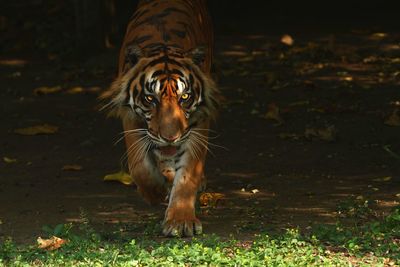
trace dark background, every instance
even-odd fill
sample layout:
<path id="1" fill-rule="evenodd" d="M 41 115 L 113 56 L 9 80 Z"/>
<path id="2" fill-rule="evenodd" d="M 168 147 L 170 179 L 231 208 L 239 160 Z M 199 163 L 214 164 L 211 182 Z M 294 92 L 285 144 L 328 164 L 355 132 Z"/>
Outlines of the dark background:
<path id="1" fill-rule="evenodd" d="M 119 46 L 127 23 L 138 1 L 118 0 L 80 0 L 58 1 L 38 0 L 24 1 L 20 0 L 8 1 L 3 0 L 0 4 L 0 48 L 2 52 L 33 54 L 52 51 L 64 54 L 85 52 L 89 53 L 108 46 Z M 281 34 L 289 31 L 293 33 L 299 32 L 312 35 L 315 31 L 334 32 L 342 32 L 351 29 L 375 29 L 384 28 L 388 30 L 395 30 L 399 28 L 398 11 L 394 1 L 264 1 L 239 1 L 220 0 L 207 2 L 214 24 L 216 34 L 241 34 L 262 32 L 272 34 Z M 107 45 L 105 39 L 109 39 Z"/>

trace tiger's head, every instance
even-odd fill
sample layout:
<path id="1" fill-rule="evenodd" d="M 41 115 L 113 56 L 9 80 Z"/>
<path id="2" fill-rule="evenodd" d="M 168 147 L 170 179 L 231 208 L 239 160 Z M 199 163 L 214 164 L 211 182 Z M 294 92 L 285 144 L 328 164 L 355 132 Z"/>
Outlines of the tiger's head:
<path id="1" fill-rule="evenodd" d="M 136 47 L 127 49 L 125 64 L 118 78 L 103 96 L 111 99 L 112 112 L 125 120 L 133 120 L 137 122 L 139 128 L 143 130 L 152 143 L 161 149 L 162 154 L 168 156 L 176 153 L 176 148 L 186 141 L 192 132 L 203 121 L 212 119 L 216 113 L 216 101 L 217 91 L 213 82 L 201 69 L 202 58 L 204 54 L 202 50 L 198 49 L 185 53 L 180 53 L 169 49 L 156 53 L 145 53 Z"/>

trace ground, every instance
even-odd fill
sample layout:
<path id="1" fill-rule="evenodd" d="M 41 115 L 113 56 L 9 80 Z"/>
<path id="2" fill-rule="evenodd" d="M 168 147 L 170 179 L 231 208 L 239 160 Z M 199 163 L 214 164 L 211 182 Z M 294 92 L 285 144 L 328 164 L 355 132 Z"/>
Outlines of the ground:
<path id="1" fill-rule="evenodd" d="M 340 207 L 356 208 L 368 201 L 368 205 L 378 217 L 400 203 L 400 141 L 400 93 L 400 34 L 396 32 L 368 28 L 364 29 L 349 29 L 338 32 L 314 31 L 283 32 L 271 34 L 267 31 L 254 34 L 217 34 L 215 42 L 215 77 L 225 100 L 220 107 L 220 115 L 213 127 L 211 152 L 207 160 L 206 173 L 208 180 L 207 192 L 221 193 L 225 196 L 215 204 L 199 208 L 198 214 L 203 223 L 205 233 L 245 236 L 264 230 L 271 231 L 298 227 L 304 232 L 316 223 L 334 223 L 340 215 Z M 115 143 L 121 136 L 122 129 L 119 120 L 106 118 L 106 114 L 98 111 L 97 95 L 111 83 L 115 74 L 118 50 L 114 48 L 99 54 L 65 60 L 52 52 L 44 56 L 32 53 L 23 53 L 17 47 L 9 53 L 1 53 L 0 62 L 1 129 L 0 134 L 0 239 L 10 236 L 18 243 L 34 243 L 37 237 L 43 234 L 42 226 L 87 220 L 104 232 L 121 229 L 130 237 L 140 236 L 147 229 L 162 222 L 165 206 L 150 207 L 140 198 L 134 186 L 128 186 L 115 182 L 104 182 L 103 177 L 124 167 L 120 160 L 124 152 L 123 142 Z M 15 130 L 42 124 L 56 125 L 58 129 L 54 134 L 20 135 Z M 56 92 L 48 93 L 44 88 L 52 88 Z"/>

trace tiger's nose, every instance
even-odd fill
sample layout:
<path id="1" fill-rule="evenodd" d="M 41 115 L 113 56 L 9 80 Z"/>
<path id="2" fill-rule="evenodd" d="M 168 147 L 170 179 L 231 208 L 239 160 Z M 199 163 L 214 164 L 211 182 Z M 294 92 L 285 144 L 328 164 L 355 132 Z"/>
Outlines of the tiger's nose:
<path id="1" fill-rule="evenodd" d="M 172 143 L 176 141 L 180 138 L 180 134 L 178 133 L 176 134 L 170 134 L 163 136 L 165 135 L 161 135 L 162 139 L 164 139 L 166 141 L 170 143 Z"/>

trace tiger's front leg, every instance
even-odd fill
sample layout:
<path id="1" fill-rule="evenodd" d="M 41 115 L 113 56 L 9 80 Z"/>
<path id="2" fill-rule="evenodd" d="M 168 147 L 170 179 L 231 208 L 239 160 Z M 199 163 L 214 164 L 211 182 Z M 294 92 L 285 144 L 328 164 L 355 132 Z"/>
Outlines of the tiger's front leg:
<path id="1" fill-rule="evenodd" d="M 155 165 L 155 160 L 151 157 L 151 153 L 148 153 L 148 144 L 146 140 L 146 134 L 140 131 L 140 127 L 133 121 L 126 119 L 123 123 L 125 135 L 125 139 L 127 150 L 128 165 L 130 174 L 134 180 L 139 192 L 146 201 L 151 204 L 157 204 L 165 200 L 167 194 L 166 181 Z"/>
<path id="2" fill-rule="evenodd" d="M 202 225 L 195 215 L 195 203 L 198 190 L 201 185 L 204 171 L 204 162 L 206 151 L 200 151 L 196 158 L 187 151 L 185 153 L 177 165 L 178 170 L 175 175 L 172 188 L 170 193 L 169 204 L 165 214 L 165 217 L 163 227 L 163 234 L 167 236 L 191 236 L 202 233 Z"/>

